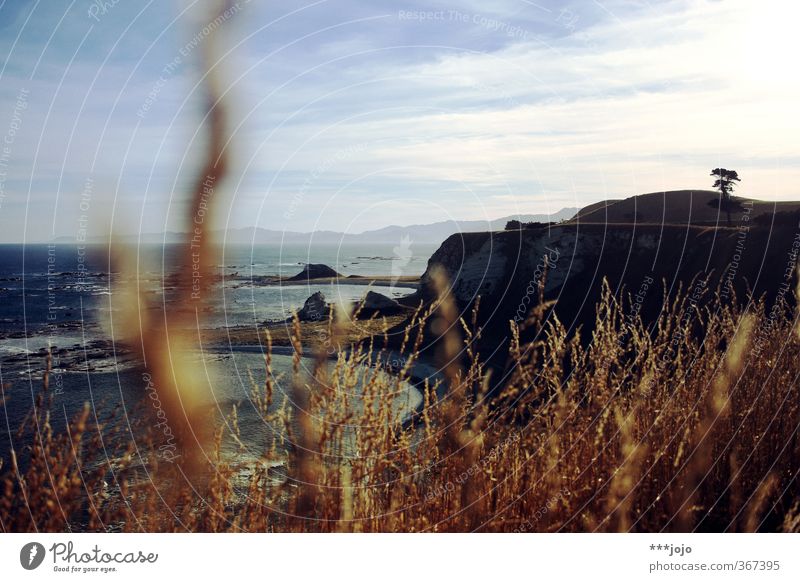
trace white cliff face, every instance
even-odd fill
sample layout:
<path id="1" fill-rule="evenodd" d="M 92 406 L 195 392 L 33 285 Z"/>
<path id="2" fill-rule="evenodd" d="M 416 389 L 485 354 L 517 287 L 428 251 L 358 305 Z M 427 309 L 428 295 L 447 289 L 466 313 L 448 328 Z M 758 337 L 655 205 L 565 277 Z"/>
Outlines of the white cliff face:
<path id="1" fill-rule="evenodd" d="M 529 273 L 530 285 L 536 287 L 543 283 L 545 293 L 561 287 L 564 283 L 569 272 L 582 271 L 585 266 L 585 258 L 576 252 L 576 238 L 574 232 L 566 232 L 561 229 L 550 229 L 550 237 L 543 233 L 541 237 L 529 237 L 523 240 L 523 261 L 524 272 Z"/>
<path id="2" fill-rule="evenodd" d="M 435 266 L 442 267 L 452 281 L 455 297 L 465 307 L 481 295 L 485 309 L 488 302 L 495 309 L 502 309 L 507 314 L 533 303 L 538 297 L 542 284 L 545 296 L 563 301 L 570 294 L 580 294 L 590 304 L 597 299 L 597 292 L 604 277 L 615 289 L 621 285 L 638 287 L 644 275 L 671 281 L 691 281 L 699 273 L 724 273 L 737 251 L 738 232 L 731 230 L 718 232 L 701 227 L 688 228 L 681 225 L 568 225 L 529 230 L 455 235 L 446 240 L 430 259 L 428 269 L 421 282 L 421 293 L 430 298 L 433 294 L 429 275 Z M 761 267 L 764 255 L 780 257 L 783 249 L 765 229 L 761 234 L 752 233 L 747 240 L 747 265 L 741 265 L 737 272 L 742 282 L 760 280 L 766 292 L 774 291 L 776 284 Z"/>
<path id="3" fill-rule="evenodd" d="M 517 300 L 521 292 L 538 297 L 539 286 L 544 284 L 544 293 L 549 294 L 561 288 L 569 278 L 575 278 L 594 271 L 602 254 L 612 253 L 623 261 L 628 254 L 657 247 L 657 237 L 651 233 L 636 234 L 633 240 L 631 231 L 604 232 L 600 230 L 582 232 L 572 227 L 552 227 L 554 228 L 516 232 L 477 233 L 449 238 L 431 258 L 428 270 L 421 280 L 423 288 L 430 284 L 429 274 L 434 264 L 443 267 L 453 283 L 454 294 L 460 303 L 469 304 L 479 295 L 485 298 L 496 298 L 503 301 Z"/>
<path id="4" fill-rule="evenodd" d="M 489 236 L 482 246 L 475 252 L 468 255 L 457 270 L 450 275 L 455 282 L 453 292 L 459 302 L 468 303 L 479 295 L 484 296 L 492 295 L 497 290 L 506 273 L 508 259 L 505 242 Z"/>
<path id="5" fill-rule="evenodd" d="M 575 277 L 583 274 L 589 269 L 594 270 L 601 256 L 611 254 L 618 257 L 619 261 L 626 262 L 629 256 L 654 253 L 658 247 L 659 239 L 656 234 L 643 232 L 634 234 L 629 230 L 605 232 L 578 233 L 573 229 L 561 229 L 553 228 L 548 235 L 526 238 L 523 243 L 528 259 L 526 266 L 534 269 L 534 275 L 537 275 L 544 257 L 548 257 L 548 266 L 545 282 L 545 293 L 560 289 L 569 277 Z"/>
<path id="6" fill-rule="evenodd" d="M 567 329 L 591 330 L 596 321 L 596 306 L 606 284 L 624 300 L 630 300 L 630 294 L 644 289 L 650 289 L 635 310 L 645 321 L 654 322 L 662 311 L 666 293 L 671 294 L 701 281 L 704 288 L 714 289 L 723 284 L 739 297 L 763 294 L 768 302 L 774 300 L 784 285 L 784 268 L 765 268 L 765 265 L 790 266 L 792 274 L 797 255 L 794 239 L 800 240 L 796 224 L 788 225 L 778 233 L 769 228 L 756 228 L 746 231 L 729 228 L 717 229 L 676 224 L 566 224 L 548 228 L 456 235 L 447 239 L 431 258 L 420 285 L 420 296 L 424 301 L 435 298 L 430 274 L 439 267 L 450 277 L 459 307 L 466 313 L 479 295 L 484 340 L 493 350 L 507 340 L 509 321 L 525 322 L 542 294 L 547 301 L 555 301 L 553 311 Z"/>
<path id="7" fill-rule="evenodd" d="M 520 235 L 514 232 L 473 234 L 468 237 L 454 236 L 447 240 L 431 258 L 428 270 L 422 279 L 423 287 L 429 283 L 429 272 L 434 265 L 442 266 L 454 284 L 454 294 L 459 302 L 467 305 L 479 295 L 483 297 L 502 296 L 514 292 L 508 285 L 525 287 L 527 282 L 537 289 L 540 283 L 545 283 L 545 292 L 562 286 L 570 272 L 582 271 L 587 263 L 586 258 L 576 251 L 576 235 L 574 229 L 553 228 L 549 230 L 525 231 Z M 598 236 L 598 241 L 591 241 L 592 246 L 603 243 Z M 581 237 L 582 245 L 586 237 Z"/>

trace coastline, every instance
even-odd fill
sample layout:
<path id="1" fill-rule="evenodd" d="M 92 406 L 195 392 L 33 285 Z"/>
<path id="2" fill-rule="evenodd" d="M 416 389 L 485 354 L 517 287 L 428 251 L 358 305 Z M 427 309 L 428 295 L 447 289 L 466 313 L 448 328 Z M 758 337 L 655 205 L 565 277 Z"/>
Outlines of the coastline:
<path id="1" fill-rule="evenodd" d="M 368 286 L 373 285 L 388 286 L 399 288 L 417 289 L 420 283 L 421 277 L 417 276 L 396 276 L 380 275 L 374 276 L 351 275 L 347 276 L 301 279 L 272 276 L 254 277 L 242 280 L 257 286 L 286 286 L 309 285 L 345 285 Z"/>
<path id="2" fill-rule="evenodd" d="M 0 361 L 6 373 L 19 370 L 36 374 L 39 368 L 44 371 L 49 344 L 53 359 L 53 368 L 65 372 L 89 373 L 106 372 L 117 367 L 128 368 L 134 363 L 133 351 L 122 342 L 109 337 L 102 322 L 87 319 L 62 321 L 55 325 L 40 329 L 8 330 L 0 334 Z M 291 348 L 294 326 L 292 320 L 277 320 L 260 323 L 210 327 L 199 330 L 202 344 L 212 350 L 258 347 L 263 350 L 266 345 L 266 332 L 270 334 L 273 348 Z M 300 321 L 300 340 L 310 356 L 319 347 L 343 349 L 373 337 L 380 337 L 388 330 L 399 325 L 409 317 L 405 312 L 356 320 L 346 324 L 338 346 L 329 346 L 328 319 L 316 321 Z M 417 290 L 420 276 L 352 275 L 346 276 L 291 281 L 284 277 L 260 277 L 250 280 L 258 286 L 353 285 L 362 286 L 380 285 Z"/>

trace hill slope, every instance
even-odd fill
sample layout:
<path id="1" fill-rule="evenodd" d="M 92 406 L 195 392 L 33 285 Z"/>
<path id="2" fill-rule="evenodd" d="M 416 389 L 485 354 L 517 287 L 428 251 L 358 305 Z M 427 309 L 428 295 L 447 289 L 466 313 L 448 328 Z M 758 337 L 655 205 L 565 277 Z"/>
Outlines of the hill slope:
<path id="1" fill-rule="evenodd" d="M 572 220 L 584 223 L 634 223 L 727 225 L 726 213 L 717 209 L 719 193 L 715 191 L 701 190 L 679 190 L 638 195 L 621 200 L 604 201 L 590 205 L 580 210 Z M 732 222 L 737 223 L 745 213 L 751 219 L 763 214 L 792 210 L 800 210 L 800 202 L 777 202 L 735 197 L 741 208 L 732 212 Z"/>

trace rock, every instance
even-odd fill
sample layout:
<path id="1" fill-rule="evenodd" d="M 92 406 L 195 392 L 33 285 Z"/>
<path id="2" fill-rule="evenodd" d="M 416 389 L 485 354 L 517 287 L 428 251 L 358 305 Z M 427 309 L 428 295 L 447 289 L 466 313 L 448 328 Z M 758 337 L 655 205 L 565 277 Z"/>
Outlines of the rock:
<path id="1" fill-rule="evenodd" d="M 309 297 L 305 302 L 303 308 L 299 310 L 297 314 L 300 321 L 320 321 L 328 319 L 330 308 L 323 293 L 318 291 Z"/>
<path id="2" fill-rule="evenodd" d="M 374 309 L 382 309 L 396 307 L 398 306 L 397 302 L 379 293 L 373 291 L 369 291 L 364 300 L 364 307 Z"/>
<path id="3" fill-rule="evenodd" d="M 391 315 L 396 314 L 405 310 L 398 302 L 377 292 L 369 291 L 363 301 L 363 306 L 360 313 L 361 317 L 369 317 L 376 313 L 379 315 Z"/>
<path id="4" fill-rule="evenodd" d="M 337 278 L 342 276 L 327 265 L 321 264 L 307 264 L 300 273 L 287 279 L 289 281 L 303 281 L 311 279 L 330 278 Z"/>
<path id="5" fill-rule="evenodd" d="M 428 268 L 421 278 L 420 291 L 425 300 L 435 300 L 437 293 L 433 278 L 433 272 L 437 267 L 448 283 L 452 285 L 453 295 L 462 306 L 471 304 L 479 294 L 485 297 L 502 287 L 502 282 L 506 275 L 506 270 L 509 259 L 514 257 L 513 253 L 515 247 L 519 248 L 521 238 L 534 236 L 537 231 L 526 230 L 498 233 L 467 233 L 450 236 L 432 256 L 428 263 Z"/>

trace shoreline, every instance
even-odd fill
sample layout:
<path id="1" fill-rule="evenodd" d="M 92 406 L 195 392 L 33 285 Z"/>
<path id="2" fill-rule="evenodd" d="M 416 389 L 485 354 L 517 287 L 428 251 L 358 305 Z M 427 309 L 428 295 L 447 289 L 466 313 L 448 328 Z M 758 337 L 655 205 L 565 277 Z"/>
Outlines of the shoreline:
<path id="1" fill-rule="evenodd" d="M 79 333 L 83 331 L 80 324 L 62 326 L 54 337 L 48 330 L 24 333 L 16 332 L 5 334 L 0 339 L 0 363 L 6 376 L 43 372 L 47 364 L 48 342 L 51 347 L 53 369 L 59 373 L 104 373 L 129 368 L 135 361 L 135 351 L 123 341 L 104 336 L 87 338 L 81 343 Z M 208 328 L 200 330 L 201 351 L 219 353 L 229 351 L 265 351 L 267 331 L 270 335 L 273 353 L 290 355 L 294 353 L 292 339 L 295 329 L 292 320 L 262 324 Z M 382 338 L 386 331 L 408 320 L 406 313 L 389 316 L 352 321 L 346 324 L 336 347 L 330 345 L 329 321 L 299 321 L 300 341 L 304 349 L 304 357 L 312 357 L 321 347 L 336 354 L 340 350 L 348 350 L 357 343 L 368 341 L 371 337 Z M 97 334 L 101 327 L 93 325 L 91 330 Z"/>
<path id="2" fill-rule="evenodd" d="M 365 286 L 376 285 L 398 288 L 418 289 L 422 276 L 404 276 L 396 277 L 385 275 L 368 276 L 360 275 L 301 279 L 271 276 L 244 278 L 240 277 L 231 280 L 237 280 L 257 286 L 285 286 L 323 285 L 327 284 Z"/>

